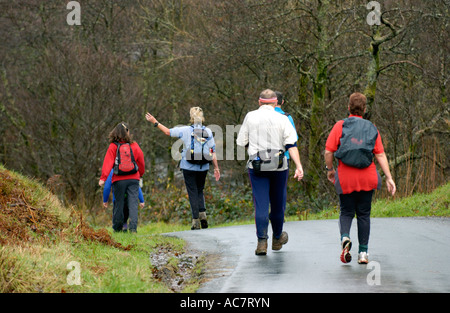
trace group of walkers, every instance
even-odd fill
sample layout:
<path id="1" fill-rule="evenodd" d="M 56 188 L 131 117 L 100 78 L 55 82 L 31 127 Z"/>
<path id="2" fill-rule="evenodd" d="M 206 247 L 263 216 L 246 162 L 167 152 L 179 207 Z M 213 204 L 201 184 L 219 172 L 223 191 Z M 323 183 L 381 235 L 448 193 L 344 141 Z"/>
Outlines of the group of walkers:
<path id="1" fill-rule="evenodd" d="M 290 167 L 295 166 L 293 178 L 299 181 L 303 179 L 304 173 L 297 146 L 298 137 L 292 117 L 283 111 L 284 100 L 281 93 L 267 89 L 261 92 L 258 102 L 259 108 L 250 112 L 245 116 L 236 141 L 237 145 L 247 148 L 249 158 L 247 164 L 248 173 L 252 188 L 257 240 L 255 255 L 266 255 L 268 247 L 268 230 L 270 221 L 272 231 L 272 250 L 280 250 L 288 241 L 288 234 L 283 229 L 287 192 L 287 185 Z M 327 178 L 334 185 L 340 201 L 339 227 L 341 238 L 341 262 L 346 263 L 351 261 L 350 251 L 352 244 L 349 234 L 353 218 L 357 215 L 358 237 L 358 263 L 368 263 L 368 246 L 370 230 L 370 215 L 373 190 L 381 188 L 381 178 L 372 159 L 377 160 L 385 176 L 388 191 L 394 196 L 396 187 L 391 175 L 380 135 L 377 129 L 370 121 L 363 119 L 366 108 L 366 97 L 358 92 L 350 96 L 348 107 L 349 117 L 336 123 L 330 133 L 326 142 L 324 158 Z M 138 221 L 138 207 L 145 205 L 139 183 L 145 171 L 145 165 L 143 153 L 139 146 L 132 138 L 127 124 L 122 122 L 117 125 L 109 135 L 110 144 L 104 159 L 99 185 L 104 186 L 103 205 L 107 208 L 111 185 L 113 194 L 113 230 L 136 232 Z M 208 228 L 204 192 L 206 177 L 212 163 L 216 181 L 220 180 L 220 171 L 215 151 L 215 143 L 212 131 L 203 125 L 205 121 L 202 108 L 194 107 L 190 109 L 190 125 L 170 129 L 162 124 L 148 112 L 144 118 L 167 136 L 178 138 L 183 141 L 182 157 L 180 163 L 192 213 L 192 230 Z M 335 157 L 338 161 L 337 169 L 333 168 Z"/>

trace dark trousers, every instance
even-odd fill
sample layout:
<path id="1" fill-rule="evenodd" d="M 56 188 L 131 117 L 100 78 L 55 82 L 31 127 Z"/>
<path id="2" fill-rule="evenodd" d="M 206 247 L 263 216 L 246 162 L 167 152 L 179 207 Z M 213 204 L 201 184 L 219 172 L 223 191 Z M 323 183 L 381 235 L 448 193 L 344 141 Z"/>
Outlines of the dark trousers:
<path id="1" fill-rule="evenodd" d="M 127 223 L 129 216 L 128 202 L 127 198 L 127 194 L 125 194 L 124 206 L 123 210 L 124 212 L 124 219 L 123 230 L 128 230 Z M 116 204 L 114 199 L 113 206 L 117 205 Z M 114 208 L 113 209 L 114 211 Z"/>
<path id="2" fill-rule="evenodd" d="M 205 205 L 204 194 L 203 192 L 205 184 L 207 173 L 209 171 L 192 171 L 183 169 L 183 174 L 186 187 L 188 194 L 190 204 L 192 213 L 192 219 L 199 219 L 199 212 L 205 212 L 206 210 Z"/>
<path id="3" fill-rule="evenodd" d="M 259 239 L 268 239 L 268 226 L 270 221 L 272 226 L 273 236 L 278 239 L 281 235 L 283 228 L 287 191 L 287 177 L 290 171 L 272 171 L 255 173 L 253 169 L 249 169 L 249 173 L 252 189 L 255 214 L 256 234 Z M 270 207 L 270 214 L 269 211 L 269 205 Z"/>
<path id="4" fill-rule="evenodd" d="M 133 232 L 137 230 L 138 221 L 139 187 L 139 180 L 120 180 L 122 181 L 117 181 L 112 184 L 113 191 L 115 198 L 115 204 L 113 208 L 113 231 L 121 231 L 125 220 L 124 208 L 125 206 L 125 201 L 127 201 L 128 209 L 129 222 L 128 229 Z"/>
<path id="5" fill-rule="evenodd" d="M 340 210 L 339 223 L 341 238 L 345 236 L 349 237 L 352 221 L 356 213 L 357 220 L 359 248 L 359 252 L 363 251 L 367 252 L 370 233 L 370 221 L 371 205 L 373 193 L 373 189 L 372 191 L 364 191 L 354 192 L 350 194 L 339 194 L 340 202 Z"/>

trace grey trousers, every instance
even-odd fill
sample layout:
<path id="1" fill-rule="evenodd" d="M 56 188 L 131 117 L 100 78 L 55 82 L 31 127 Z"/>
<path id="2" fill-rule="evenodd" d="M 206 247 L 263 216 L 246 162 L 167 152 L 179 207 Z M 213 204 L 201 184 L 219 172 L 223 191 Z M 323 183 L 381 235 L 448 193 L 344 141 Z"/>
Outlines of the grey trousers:
<path id="1" fill-rule="evenodd" d="M 112 184 L 113 192 L 115 199 L 115 204 L 113 208 L 113 227 L 112 225 L 114 231 L 122 231 L 124 220 L 124 211 L 125 201 L 127 201 L 129 212 L 129 221 L 128 228 L 130 232 L 135 232 L 137 229 L 138 221 L 139 189 L 139 180 L 120 180 L 122 181 L 117 181 Z M 125 194 L 128 196 L 125 199 Z"/>

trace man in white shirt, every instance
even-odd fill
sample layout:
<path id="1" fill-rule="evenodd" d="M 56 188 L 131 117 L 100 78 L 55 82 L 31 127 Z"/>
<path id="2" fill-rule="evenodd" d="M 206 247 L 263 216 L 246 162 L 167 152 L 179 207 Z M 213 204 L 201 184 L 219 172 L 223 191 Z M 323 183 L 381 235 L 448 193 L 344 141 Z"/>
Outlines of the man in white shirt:
<path id="1" fill-rule="evenodd" d="M 273 233 L 272 244 L 272 250 L 280 250 L 283 244 L 287 244 L 288 238 L 287 232 L 283 231 L 284 211 L 286 200 L 287 177 L 289 173 L 287 162 L 284 152 L 288 150 L 291 158 L 296 167 L 294 176 L 299 182 L 303 177 L 303 171 L 297 146 L 297 133 L 287 117 L 274 111 L 277 104 L 277 97 L 274 91 L 268 89 L 261 92 L 259 100 L 259 109 L 248 113 L 245 118 L 238 135 L 237 142 L 238 146 L 248 146 L 249 161 L 248 166 L 249 175 L 252 187 L 255 211 L 255 219 L 258 241 L 255 255 L 267 255 L 268 224 L 270 219 Z M 271 209 L 269 215 L 269 204 Z"/>

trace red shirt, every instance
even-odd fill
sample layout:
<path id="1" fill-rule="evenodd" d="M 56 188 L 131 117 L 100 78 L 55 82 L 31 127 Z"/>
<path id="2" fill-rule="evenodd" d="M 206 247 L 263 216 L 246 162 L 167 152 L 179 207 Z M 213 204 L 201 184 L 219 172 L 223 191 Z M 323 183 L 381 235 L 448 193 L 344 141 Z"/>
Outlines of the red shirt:
<path id="1" fill-rule="evenodd" d="M 361 169 L 349 166 L 338 160 L 338 169 L 337 169 L 335 185 L 339 193 L 339 188 L 341 188 L 343 194 L 349 194 L 356 191 L 368 191 L 380 188 L 381 184 L 381 178 L 376 169 L 374 162 L 368 167 Z M 335 153 L 340 145 L 340 138 L 342 137 L 343 119 L 335 124 L 328 137 L 326 144 L 326 150 Z M 384 149 L 379 131 L 378 134 L 373 152 L 375 154 L 379 154 L 384 152 Z M 357 117 L 362 118 L 361 116 L 351 115 L 348 117 Z"/>
<path id="2" fill-rule="evenodd" d="M 144 156 L 142 151 L 138 144 L 135 142 L 130 145 L 133 152 L 134 157 L 136 162 L 138 166 L 138 172 L 134 174 L 128 175 L 117 175 L 113 174 L 112 179 L 112 184 L 116 181 L 123 180 L 139 180 L 143 175 L 145 171 L 145 165 Z M 102 168 L 102 172 L 100 180 L 106 181 L 113 167 L 117 151 L 117 146 L 115 143 L 111 143 L 106 153 L 103 164 Z"/>

